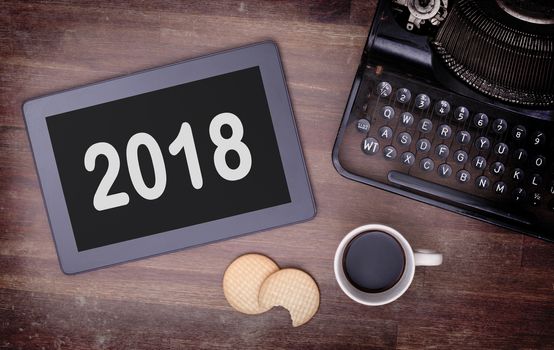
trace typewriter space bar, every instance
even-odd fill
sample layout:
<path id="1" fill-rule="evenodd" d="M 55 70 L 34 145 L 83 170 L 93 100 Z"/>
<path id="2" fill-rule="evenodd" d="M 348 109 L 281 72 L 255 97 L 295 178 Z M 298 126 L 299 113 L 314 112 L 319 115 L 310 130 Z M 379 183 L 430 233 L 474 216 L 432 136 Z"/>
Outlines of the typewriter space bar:
<path id="1" fill-rule="evenodd" d="M 471 195 L 440 185 L 433 183 L 395 171 L 388 172 L 388 180 L 393 183 L 409 189 L 424 196 L 433 198 L 459 207 L 463 207 L 481 212 L 485 212 L 492 215 L 524 224 L 528 225 L 532 224 L 527 219 L 521 216 L 499 210 L 488 200 Z"/>

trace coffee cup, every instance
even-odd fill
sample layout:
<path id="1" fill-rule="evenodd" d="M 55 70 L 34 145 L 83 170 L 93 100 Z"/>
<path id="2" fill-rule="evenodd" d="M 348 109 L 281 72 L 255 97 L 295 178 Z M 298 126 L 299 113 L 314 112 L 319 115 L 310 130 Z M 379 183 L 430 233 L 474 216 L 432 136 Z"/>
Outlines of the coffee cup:
<path id="1" fill-rule="evenodd" d="M 369 224 L 354 229 L 343 238 L 336 251 L 334 261 L 334 271 L 338 284 L 345 294 L 353 300 L 364 305 L 375 306 L 387 304 L 397 299 L 404 294 L 411 284 L 415 273 L 415 266 L 437 266 L 442 264 L 442 254 L 426 249 L 417 249 L 413 250 L 407 240 L 397 231 L 391 227 L 379 224 Z"/>

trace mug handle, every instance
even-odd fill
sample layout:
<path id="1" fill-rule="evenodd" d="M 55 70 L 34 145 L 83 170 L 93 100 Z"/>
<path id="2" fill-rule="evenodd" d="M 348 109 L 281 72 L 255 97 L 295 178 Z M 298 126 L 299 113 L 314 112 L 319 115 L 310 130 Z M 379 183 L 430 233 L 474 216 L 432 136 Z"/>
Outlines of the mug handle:
<path id="1" fill-rule="evenodd" d="M 437 266 L 442 264 L 443 258 L 442 254 L 437 252 L 433 250 L 425 249 L 415 249 L 414 254 L 415 266 Z"/>

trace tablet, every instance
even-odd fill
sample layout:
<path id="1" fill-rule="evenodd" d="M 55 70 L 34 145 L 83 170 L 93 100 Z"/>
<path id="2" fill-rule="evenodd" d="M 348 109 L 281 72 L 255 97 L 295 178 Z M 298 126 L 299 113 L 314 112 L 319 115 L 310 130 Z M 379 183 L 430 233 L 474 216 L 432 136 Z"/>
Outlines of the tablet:
<path id="1" fill-rule="evenodd" d="M 263 42 L 32 99 L 24 103 L 23 111 L 61 268 L 66 273 L 74 273 L 219 240 L 312 218 L 316 211 L 277 47 L 273 42 Z"/>

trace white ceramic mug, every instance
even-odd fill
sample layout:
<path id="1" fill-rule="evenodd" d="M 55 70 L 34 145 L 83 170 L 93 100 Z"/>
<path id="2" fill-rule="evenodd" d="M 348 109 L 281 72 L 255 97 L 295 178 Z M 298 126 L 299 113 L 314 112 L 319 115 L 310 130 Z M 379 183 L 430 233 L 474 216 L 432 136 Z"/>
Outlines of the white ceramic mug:
<path id="1" fill-rule="evenodd" d="M 397 231 L 391 227 L 379 224 L 369 224 L 357 228 L 348 233 L 341 241 L 336 251 L 334 261 L 334 270 L 336 279 L 343 292 L 353 300 L 364 305 L 375 306 L 387 304 L 397 299 L 404 294 L 412 282 L 415 272 L 415 266 L 437 266 L 442 264 L 442 254 L 426 249 L 419 249 L 413 250 L 407 240 Z M 404 253 L 405 259 L 405 264 L 403 273 L 395 285 L 384 291 L 376 293 L 365 292 L 352 285 L 345 274 L 343 266 L 343 258 L 346 248 L 351 241 L 360 234 L 368 231 L 380 231 L 388 234 L 394 238 L 400 245 Z"/>

